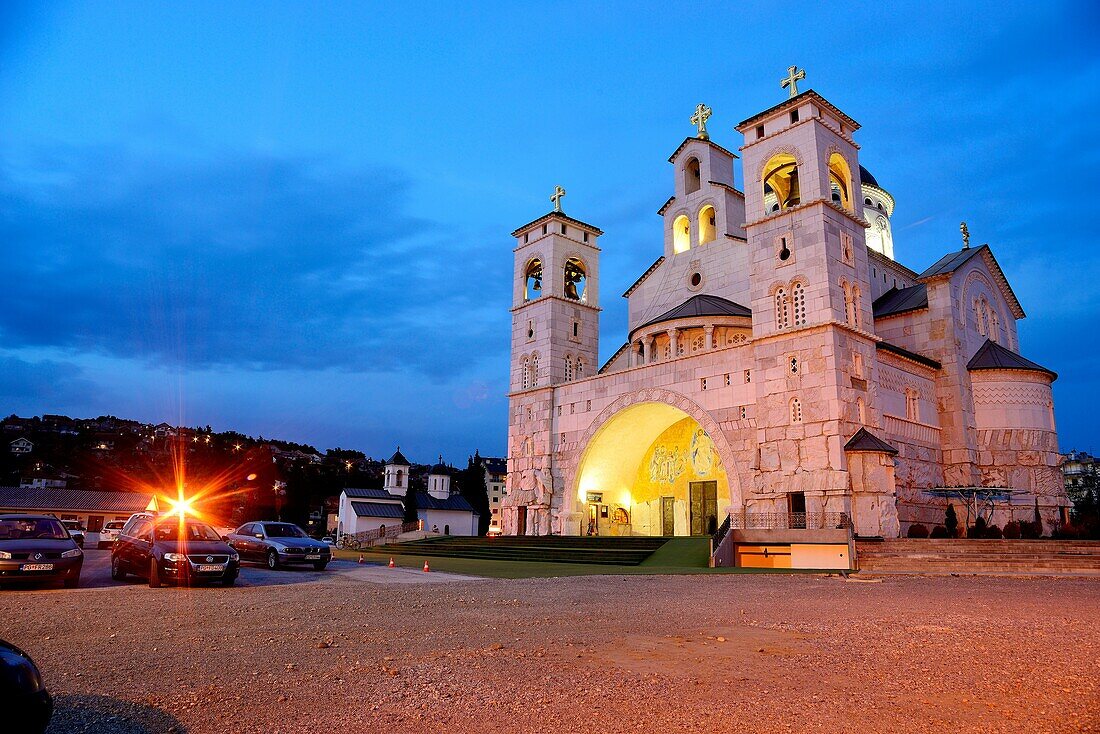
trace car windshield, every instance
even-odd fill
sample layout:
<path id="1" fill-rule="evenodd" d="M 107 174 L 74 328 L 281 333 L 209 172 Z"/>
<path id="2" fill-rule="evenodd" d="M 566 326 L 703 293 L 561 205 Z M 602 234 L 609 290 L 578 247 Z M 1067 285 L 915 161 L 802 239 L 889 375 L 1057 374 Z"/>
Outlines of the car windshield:
<path id="1" fill-rule="evenodd" d="M 201 523 L 189 521 L 183 524 L 169 521 L 159 525 L 155 529 L 156 539 L 160 541 L 184 540 L 197 541 L 220 541 L 221 537 L 208 525 Z"/>
<path id="2" fill-rule="evenodd" d="M 37 519 L 33 518 L 15 519 L 0 519 L 0 540 L 60 539 L 66 539 L 70 536 L 61 523 L 53 519 Z"/>
<path id="3" fill-rule="evenodd" d="M 121 521 L 113 521 L 105 524 L 104 529 L 109 530 L 119 530 L 123 527 L 125 523 Z"/>
<path id="4" fill-rule="evenodd" d="M 264 528 L 268 537 L 280 537 L 295 538 L 306 537 L 305 533 L 295 525 L 283 523 L 277 524 L 265 524 Z"/>

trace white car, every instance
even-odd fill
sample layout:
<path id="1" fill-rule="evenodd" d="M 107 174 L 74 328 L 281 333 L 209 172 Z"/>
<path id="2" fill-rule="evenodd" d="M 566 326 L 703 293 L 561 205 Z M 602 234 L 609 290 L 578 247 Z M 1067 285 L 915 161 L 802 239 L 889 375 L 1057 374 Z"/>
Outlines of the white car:
<path id="1" fill-rule="evenodd" d="M 114 543 L 126 522 L 117 520 L 115 521 L 109 521 L 105 523 L 99 532 L 97 547 L 100 549 L 108 548 Z"/>
<path id="2" fill-rule="evenodd" d="M 78 520 L 61 520 L 62 524 L 68 532 L 71 538 L 76 542 L 79 547 L 83 548 L 86 536 L 86 530 Z"/>

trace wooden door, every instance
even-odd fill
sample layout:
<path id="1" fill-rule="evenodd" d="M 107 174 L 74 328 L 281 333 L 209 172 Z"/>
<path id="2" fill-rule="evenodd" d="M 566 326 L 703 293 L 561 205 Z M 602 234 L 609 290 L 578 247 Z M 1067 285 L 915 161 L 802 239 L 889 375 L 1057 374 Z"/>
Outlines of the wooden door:
<path id="1" fill-rule="evenodd" d="M 674 497 L 662 497 L 661 500 L 662 535 L 671 537 L 675 535 L 674 511 Z"/>
<path id="2" fill-rule="evenodd" d="M 717 529 L 717 482 L 712 480 L 707 482 L 693 482 L 689 484 L 690 529 L 691 535 L 704 535 L 713 534 Z"/>
<path id="3" fill-rule="evenodd" d="M 516 535 L 521 536 L 526 535 L 527 507 L 525 506 L 518 506 L 516 512 L 517 510 Z"/>

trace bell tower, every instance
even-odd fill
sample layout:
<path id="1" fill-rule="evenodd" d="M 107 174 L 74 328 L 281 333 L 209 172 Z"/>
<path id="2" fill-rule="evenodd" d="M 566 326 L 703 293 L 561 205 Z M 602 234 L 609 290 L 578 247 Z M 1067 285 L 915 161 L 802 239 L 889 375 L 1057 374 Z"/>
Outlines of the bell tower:
<path id="1" fill-rule="evenodd" d="M 599 248 L 596 242 L 602 230 L 563 214 L 561 201 L 566 192 L 559 185 L 551 199 L 555 206 L 551 212 L 515 230 L 513 307 L 510 391 L 516 392 L 568 382 L 596 374 L 598 367 L 599 311 Z"/>
<path id="2" fill-rule="evenodd" d="M 744 136 L 745 228 L 751 255 L 751 296 L 756 362 L 752 372 L 757 394 L 757 413 L 771 429 L 759 431 L 759 497 L 775 511 L 852 511 L 852 495 L 844 443 L 862 427 L 873 431 L 880 424 L 874 391 L 876 361 L 869 274 L 856 142 L 851 137 L 860 125 L 811 89 L 798 94 L 796 83 L 806 75 L 792 67 L 782 86 L 791 88 L 789 98 L 736 126 Z"/>

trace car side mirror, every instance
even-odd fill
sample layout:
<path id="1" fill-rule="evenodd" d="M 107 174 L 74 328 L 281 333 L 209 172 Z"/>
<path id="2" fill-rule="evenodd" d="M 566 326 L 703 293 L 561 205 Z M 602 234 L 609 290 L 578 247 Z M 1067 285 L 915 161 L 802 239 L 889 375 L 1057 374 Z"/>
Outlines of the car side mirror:
<path id="1" fill-rule="evenodd" d="M 221 536 L 223 542 L 229 542 L 230 539 L 228 535 L 225 535 Z"/>

